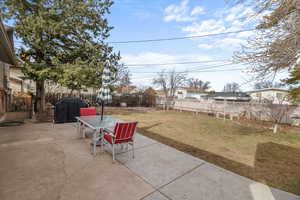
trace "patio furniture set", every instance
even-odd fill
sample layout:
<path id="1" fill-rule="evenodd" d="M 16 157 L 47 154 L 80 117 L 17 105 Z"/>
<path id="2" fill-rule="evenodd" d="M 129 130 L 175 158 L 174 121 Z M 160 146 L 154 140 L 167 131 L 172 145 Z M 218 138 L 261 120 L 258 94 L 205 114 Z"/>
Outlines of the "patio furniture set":
<path id="1" fill-rule="evenodd" d="M 82 136 L 82 138 L 85 138 L 85 129 L 91 129 L 93 133 L 92 136 L 92 149 L 93 155 L 96 155 L 96 149 L 97 145 L 101 145 L 102 152 L 104 150 L 104 146 L 108 144 L 112 148 L 112 153 L 113 161 L 115 161 L 115 149 L 116 145 L 126 145 L 127 148 L 129 143 L 132 147 L 132 154 L 134 159 L 134 137 L 136 130 L 137 122 L 125 122 L 108 115 L 104 115 L 104 116 L 96 114 L 96 108 L 80 108 L 80 117 L 76 117 L 77 121 L 77 130 Z"/>

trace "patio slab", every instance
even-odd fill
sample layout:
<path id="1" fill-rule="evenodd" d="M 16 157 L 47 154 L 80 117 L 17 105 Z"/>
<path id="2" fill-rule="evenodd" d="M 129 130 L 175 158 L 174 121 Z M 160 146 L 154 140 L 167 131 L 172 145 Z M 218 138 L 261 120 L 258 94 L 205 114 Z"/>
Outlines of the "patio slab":
<path id="1" fill-rule="evenodd" d="M 204 163 L 204 161 L 191 156 L 160 143 L 159 143 L 135 150 L 135 159 L 132 159 L 130 152 L 117 155 L 117 159 L 135 173 L 139 175 L 156 188 L 158 188 L 189 171 L 198 166 Z"/>
<path id="2" fill-rule="evenodd" d="M 156 190 L 153 187 L 120 163 L 113 163 L 110 155 L 106 153 L 100 153 L 95 157 L 91 155 L 90 148 L 90 140 L 86 140 L 80 139 L 76 132 L 75 127 L 70 124 L 59 124 L 52 128 L 51 124 L 25 124 L 24 126 L 14 127 L 0 128 L 0 199 L 3 200 L 49 200 L 57 199 L 92 200 L 98 199 L 105 200 L 123 199 L 128 200 L 138 200 Z"/>
<path id="3" fill-rule="evenodd" d="M 298 196 L 282 191 L 277 190 L 269 187 L 263 184 L 258 183 L 246 178 L 230 172 L 224 169 L 218 167 L 214 165 L 206 163 L 207 164 L 202 165 L 189 173 L 160 189 L 161 191 L 173 200 L 183 200 L 181 199 L 190 200 L 261 200 L 299 200 Z"/>
<path id="4" fill-rule="evenodd" d="M 157 192 L 152 193 L 141 200 L 170 200 L 165 196 L 160 193 L 161 192 L 155 191 Z"/>
<path id="5" fill-rule="evenodd" d="M 70 199 L 79 200 L 93 200 L 97 199 L 106 200 L 128 200 L 204 200 L 300 200 L 299 196 L 272 188 L 243 177 L 167 146 L 141 135 L 136 134 L 136 144 L 135 159 L 132 159 L 132 153 L 130 149 L 117 155 L 117 162 L 113 164 L 110 152 L 100 153 L 93 157 L 91 153 L 90 139 L 81 139 L 74 124 L 58 124 L 53 127 L 51 123 L 41 124 L 28 124 L 21 126 L 0 128 L 0 200 L 36 200 L 41 199 L 46 200 L 51 199 L 64 200 Z"/>

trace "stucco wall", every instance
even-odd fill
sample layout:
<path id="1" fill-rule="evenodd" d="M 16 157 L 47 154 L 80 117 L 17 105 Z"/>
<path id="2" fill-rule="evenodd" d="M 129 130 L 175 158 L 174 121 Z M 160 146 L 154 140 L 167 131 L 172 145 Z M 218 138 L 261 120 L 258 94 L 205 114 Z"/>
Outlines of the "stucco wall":
<path id="1" fill-rule="evenodd" d="M 273 90 L 268 90 L 264 91 L 259 91 L 251 93 L 250 95 L 253 100 L 260 101 L 264 101 L 262 100 L 266 99 L 270 101 L 273 101 L 273 103 L 278 104 L 282 104 L 280 103 L 287 104 L 291 103 L 287 101 L 286 98 L 288 94 L 288 92 L 287 91 Z M 282 96 L 280 97 L 282 98 L 278 98 L 278 95 Z"/>

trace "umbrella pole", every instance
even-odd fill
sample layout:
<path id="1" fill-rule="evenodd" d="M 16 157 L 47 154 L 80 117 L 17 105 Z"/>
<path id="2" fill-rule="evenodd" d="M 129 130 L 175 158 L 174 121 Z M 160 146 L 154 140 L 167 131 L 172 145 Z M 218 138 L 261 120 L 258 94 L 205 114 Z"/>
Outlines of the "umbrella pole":
<path id="1" fill-rule="evenodd" d="M 101 98 L 101 104 L 102 108 L 101 115 L 101 120 L 103 120 L 104 108 L 104 102 Z"/>

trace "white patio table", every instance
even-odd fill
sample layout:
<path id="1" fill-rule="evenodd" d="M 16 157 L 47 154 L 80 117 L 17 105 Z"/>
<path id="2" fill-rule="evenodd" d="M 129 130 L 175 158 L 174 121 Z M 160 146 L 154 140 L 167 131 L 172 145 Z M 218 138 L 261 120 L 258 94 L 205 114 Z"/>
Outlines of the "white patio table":
<path id="1" fill-rule="evenodd" d="M 125 121 L 121 120 L 120 120 L 113 117 L 109 115 L 104 115 L 102 121 L 100 115 L 95 115 L 97 116 L 86 116 L 76 117 L 77 121 L 77 132 L 83 135 L 82 136 L 84 139 L 85 137 L 85 132 L 83 131 L 82 130 L 83 127 L 87 127 L 93 130 L 92 142 L 93 146 L 93 154 L 96 155 L 96 149 L 97 141 L 99 141 L 99 139 L 102 139 L 102 130 L 106 128 L 107 129 L 113 130 L 114 127 L 116 123 L 120 122 L 120 123 Z"/>

